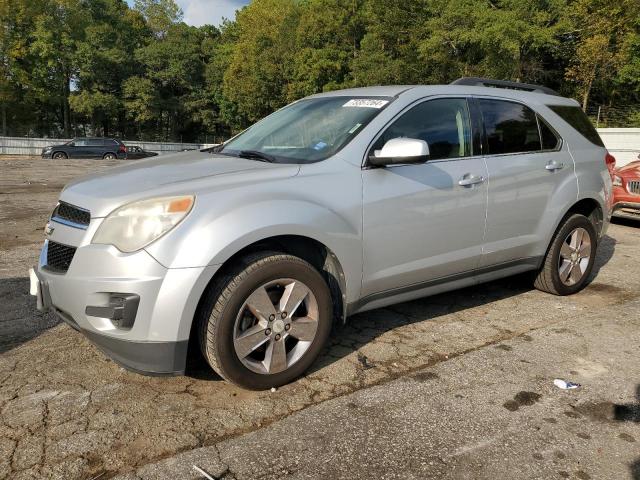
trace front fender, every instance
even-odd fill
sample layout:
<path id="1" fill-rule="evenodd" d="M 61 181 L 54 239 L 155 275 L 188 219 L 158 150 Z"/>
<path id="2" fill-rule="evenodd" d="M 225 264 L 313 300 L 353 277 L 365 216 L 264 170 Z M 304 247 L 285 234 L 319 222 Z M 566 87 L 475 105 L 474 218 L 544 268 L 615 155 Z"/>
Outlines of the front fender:
<path id="1" fill-rule="evenodd" d="M 163 265 L 168 268 L 191 268 L 223 264 L 237 252 L 254 243 L 271 237 L 283 235 L 297 235 L 310 238 L 323 244 L 333 252 L 342 266 L 345 276 L 347 300 L 356 298 L 360 289 L 362 262 L 361 233 L 357 215 L 353 218 L 349 218 L 322 205 L 306 200 L 294 200 L 289 198 L 280 200 L 266 200 L 230 209 L 219 215 L 196 215 L 188 219 L 174 232 L 149 246 L 146 250 Z"/>

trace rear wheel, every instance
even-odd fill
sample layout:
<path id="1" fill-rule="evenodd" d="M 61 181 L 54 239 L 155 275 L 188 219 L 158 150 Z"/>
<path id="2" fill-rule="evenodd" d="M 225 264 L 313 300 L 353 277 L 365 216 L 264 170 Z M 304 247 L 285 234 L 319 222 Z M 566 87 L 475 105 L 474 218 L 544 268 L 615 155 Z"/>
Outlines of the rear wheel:
<path id="1" fill-rule="evenodd" d="M 282 385 L 290 382 L 302 374 L 313 362 L 328 339 L 332 324 L 332 304 L 329 288 L 320 273 L 307 262 L 297 257 L 280 253 L 268 252 L 245 257 L 234 271 L 222 279 L 206 293 L 198 313 L 199 331 L 202 352 L 213 369 L 225 379 L 246 388 L 255 389 L 265 389 Z"/>
<path id="2" fill-rule="evenodd" d="M 116 159 L 116 155 L 113 153 L 109 153 L 111 152 L 104 154 L 103 159 L 110 160 Z"/>
<path id="3" fill-rule="evenodd" d="M 597 233 L 591 221 L 583 215 L 575 214 L 567 219 L 554 236 L 542 267 L 535 280 L 534 284 L 537 289 L 557 295 L 569 295 L 577 292 L 584 288 L 592 271 L 595 259 L 597 244 Z"/>
<path id="4" fill-rule="evenodd" d="M 55 159 L 67 159 L 68 157 L 66 153 L 62 152 L 55 152 L 52 158 Z"/>

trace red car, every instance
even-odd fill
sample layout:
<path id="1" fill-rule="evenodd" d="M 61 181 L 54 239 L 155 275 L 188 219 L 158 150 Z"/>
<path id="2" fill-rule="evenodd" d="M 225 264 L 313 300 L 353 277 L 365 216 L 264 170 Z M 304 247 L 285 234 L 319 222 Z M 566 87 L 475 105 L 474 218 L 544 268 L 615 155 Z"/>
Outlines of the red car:
<path id="1" fill-rule="evenodd" d="M 637 160 L 615 170 L 613 177 L 613 215 L 629 217 L 640 219 L 640 154 Z"/>

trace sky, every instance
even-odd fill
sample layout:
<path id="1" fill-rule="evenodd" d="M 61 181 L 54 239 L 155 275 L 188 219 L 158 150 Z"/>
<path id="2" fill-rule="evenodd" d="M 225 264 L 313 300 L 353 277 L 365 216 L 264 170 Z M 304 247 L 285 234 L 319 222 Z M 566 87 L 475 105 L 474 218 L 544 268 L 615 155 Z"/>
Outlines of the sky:
<path id="1" fill-rule="evenodd" d="M 183 10 L 185 23 L 195 26 L 200 26 L 204 24 L 210 24 L 218 26 L 221 22 L 223 17 L 233 19 L 235 15 L 236 10 L 248 4 L 250 0 L 176 0 L 176 2 Z M 130 5 L 133 5 L 134 0 L 127 0 Z"/>

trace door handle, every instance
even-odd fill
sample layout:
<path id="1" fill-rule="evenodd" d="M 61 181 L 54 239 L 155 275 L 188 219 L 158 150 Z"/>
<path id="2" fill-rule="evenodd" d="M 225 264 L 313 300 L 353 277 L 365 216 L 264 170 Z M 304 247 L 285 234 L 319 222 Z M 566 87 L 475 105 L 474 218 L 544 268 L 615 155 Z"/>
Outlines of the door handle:
<path id="1" fill-rule="evenodd" d="M 482 176 L 475 176 L 471 174 L 465 174 L 458 182 L 459 185 L 465 187 L 470 187 L 477 184 L 483 183 L 486 179 Z"/>
<path id="2" fill-rule="evenodd" d="M 558 163 L 554 161 L 551 161 L 545 166 L 546 170 L 550 171 L 554 171 L 563 169 L 564 167 L 564 163 Z"/>

